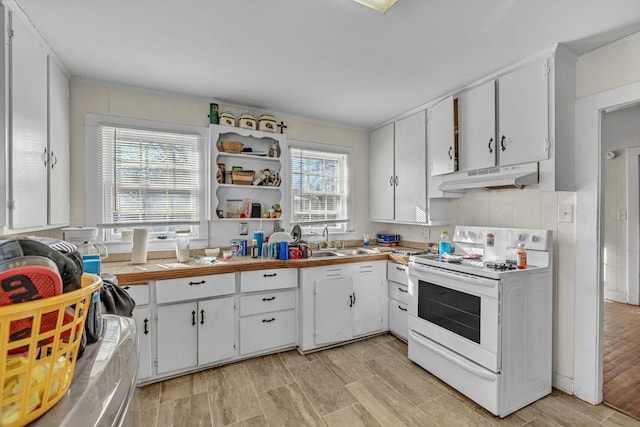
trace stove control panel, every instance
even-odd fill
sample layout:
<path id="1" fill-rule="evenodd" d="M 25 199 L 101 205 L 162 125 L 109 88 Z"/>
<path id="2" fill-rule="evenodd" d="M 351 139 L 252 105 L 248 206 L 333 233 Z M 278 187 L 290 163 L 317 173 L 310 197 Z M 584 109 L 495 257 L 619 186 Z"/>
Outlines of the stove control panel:
<path id="1" fill-rule="evenodd" d="M 523 243 L 526 249 L 545 251 L 549 251 L 553 243 L 552 238 L 552 232 L 548 230 L 530 229 L 509 229 L 507 233 L 507 246 L 511 248 L 517 248 L 520 243 Z"/>

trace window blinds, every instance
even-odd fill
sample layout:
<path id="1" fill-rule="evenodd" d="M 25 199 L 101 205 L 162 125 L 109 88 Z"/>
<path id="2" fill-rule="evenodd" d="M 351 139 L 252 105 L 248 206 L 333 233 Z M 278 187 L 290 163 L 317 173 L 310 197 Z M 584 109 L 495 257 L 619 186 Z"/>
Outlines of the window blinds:
<path id="1" fill-rule="evenodd" d="M 104 225 L 145 225 L 198 224 L 200 208 L 200 156 L 203 139 L 199 135 L 99 125 L 97 129 L 97 153 L 99 158 L 97 175 L 102 177 L 102 203 L 101 212 Z"/>
<path id="2" fill-rule="evenodd" d="M 345 222 L 349 220 L 347 207 L 348 201 L 347 153 L 336 153 L 291 147 L 291 222 L 302 224 Z"/>

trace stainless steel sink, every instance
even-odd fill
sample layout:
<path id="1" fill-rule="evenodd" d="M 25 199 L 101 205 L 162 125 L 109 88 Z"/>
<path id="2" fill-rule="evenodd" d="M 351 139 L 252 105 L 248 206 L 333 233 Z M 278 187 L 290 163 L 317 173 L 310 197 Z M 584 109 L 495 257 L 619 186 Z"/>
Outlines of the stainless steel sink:
<path id="1" fill-rule="evenodd" d="M 361 248 L 348 248 L 344 249 L 340 249 L 335 251 L 339 253 L 346 255 L 354 255 L 369 254 L 373 252 L 369 250 Z"/>
<path id="2" fill-rule="evenodd" d="M 317 251 L 313 251 L 312 254 L 311 258 L 330 257 L 334 257 L 345 256 L 345 254 L 339 253 L 335 251 L 321 250 Z"/>

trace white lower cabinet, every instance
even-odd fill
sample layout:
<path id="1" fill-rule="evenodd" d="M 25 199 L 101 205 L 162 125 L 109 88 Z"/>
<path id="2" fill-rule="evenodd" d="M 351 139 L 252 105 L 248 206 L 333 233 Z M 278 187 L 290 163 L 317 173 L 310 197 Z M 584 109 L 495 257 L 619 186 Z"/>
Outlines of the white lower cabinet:
<path id="1" fill-rule="evenodd" d="M 407 311 L 408 307 L 408 267 L 404 265 L 392 262 L 388 262 L 387 274 L 389 290 L 389 329 L 391 333 L 405 340 L 408 340 L 408 316 Z"/>
<path id="2" fill-rule="evenodd" d="M 162 280 L 155 281 L 155 294 L 157 327 L 156 358 L 157 374 L 160 375 L 193 367 L 210 364 L 231 358 L 237 354 L 235 347 L 236 337 L 235 294 L 236 284 L 235 273 L 221 274 Z"/>
<path id="3" fill-rule="evenodd" d="M 136 303 L 136 306 L 133 312 L 133 317 L 135 322 L 138 339 L 138 365 L 137 380 L 141 381 L 153 376 L 152 330 L 152 309 L 150 305 L 150 286 L 146 284 L 123 287 Z"/>
<path id="4" fill-rule="evenodd" d="M 304 351 L 384 331 L 387 327 L 386 268 L 386 261 L 376 261 L 315 268 L 302 269 L 300 275 L 300 285 L 301 335 L 298 345 Z"/>
<path id="5" fill-rule="evenodd" d="M 240 318 L 240 350 L 242 355 L 246 355 L 289 346 L 294 346 L 296 341 L 295 314 L 295 310 L 287 310 L 289 311 L 267 313 Z"/>
<path id="6" fill-rule="evenodd" d="M 152 344 L 151 335 L 151 308 L 148 306 L 144 306 L 140 307 L 136 307 L 133 313 L 133 317 L 135 322 L 138 336 L 138 355 L 139 359 L 137 376 L 138 380 L 143 380 L 152 376 L 152 355 L 151 348 Z"/>
<path id="7" fill-rule="evenodd" d="M 157 306 L 157 370 L 158 374 L 166 373 L 186 368 L 209 364 L 233 357 L 235 353 L 234 343 L 235 339 L 235 297 L 230 297 L 183 303 Z"/>
<path id="8" fill-rule="evenodd" d="M 289 347 L 294 347 L 296 343 L 297 329 L 296 303 L 297 297 L 296 289 L 290 289 L 297 286 L 297 269 L 276 269 L 240 273 L 241 291 L 248 289 L 253 290 L 258 289 L 257 284 L 261 283 L 268 292 L 243 293 L 240 297 L 240 318 L 239 322 L 240 336 L 240 352 L 242 356 L 261 353 Z"/>
<path id="9" fill-rule="evenodd" d="M 349 277 L 338 277 L 332 278 L 316 280 L 314 284 L 314 294 L 315 298 L 314 311 L 315 317 L 314 344 L 319 345 L 328 344 L 341 341 L 348 340 L 353 338 L 353 316 L 352 312 L 353 302 L 353 278 Z"/>

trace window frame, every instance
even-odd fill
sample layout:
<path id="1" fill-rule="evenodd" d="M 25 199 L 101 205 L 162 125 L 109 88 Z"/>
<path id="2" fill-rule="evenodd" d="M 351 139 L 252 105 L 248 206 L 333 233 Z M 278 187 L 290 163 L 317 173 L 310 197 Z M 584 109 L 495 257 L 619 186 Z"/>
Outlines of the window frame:
<path id="1" fill-rule="evenodd" d="M 354 221 L 353 215 L 354 213 L 353 205 L 355 190 L 353 162 L 353 148 L 348 146 L 335 145 L 289 139 L 287 144 L 288 148 L 287 170 L 287 185 L 290 223 L 293 225 L 297 224 L 301 227 L 303 235 L 310 236 L 318 236 L 322 234 L 322 228 L 327 224 L 332 235 L 339 234 L 346 234 L 353 231 Z M 346 187 L 347 191 L 346 210 L 346 220 L 335 220 L 304 222 L 295 222 L 294 217 L 293 189 L 292 184 L 293 168 L 291 167 L 292 157 L 292 149 L 308 150 L 328 153 L 333 154 L 346 155 L 345 168 L 344 174 L 347 180 Z M 331 224 L 344 224 L 341 230 L 331 229 Z"/>
<path id="2" fill-rule="evenodd" d="M 88 172 L 92 169 L 96 171 L 101 160 L 98 156 L 98 143 L 97 130 L 99 126 L 107 126 L 163 132 L 184 133 L 197 135 L 201 140 L 199 156 L 199 214 L 198 235 L 194 235 L 191 240 L 195 247 L 201 246 L 198 242 L 208 242 L 208 208 L 209 198 L 208 171 L 209 167 L 208 161 L 209 131 L 208 127 L 191 126 L 133 118 L 85 113 L 85 152 L 86 226 L 97 226 L 101 228 L 100 239 L 108 243 L 120 243 L 119 234 L 111 233 L 112 229 L 118 227 L 101 227 L 103 220 L 101 215 L 102 193 L 103 195 L 101 177 L 98 173 L 92 174 Z M 154 239 L 149 239 L 149 247 L 159 249 L 173 247 L 173 241 Z"/>

